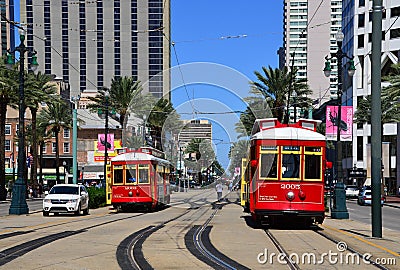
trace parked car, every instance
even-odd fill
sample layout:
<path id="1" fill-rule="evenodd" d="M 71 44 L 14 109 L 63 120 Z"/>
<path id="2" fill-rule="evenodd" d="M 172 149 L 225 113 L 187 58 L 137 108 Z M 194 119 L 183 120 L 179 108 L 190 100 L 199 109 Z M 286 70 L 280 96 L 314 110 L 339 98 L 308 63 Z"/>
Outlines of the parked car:
<path id="1" fill-rule="evenodd" d="M 359 194 L 359 190 L 357 186 L 353 185 L 349 185 L 345 187 L 346 197 L 351 198 L 357 198 Z"/>
<path id="2" fill-rule="evenodd" d="M 85 187 L 85 186 L 77 184 L 57 184 L 52 187 L 49 192 L 43 200 L 43 216 L 49 216 L 49 213 L 55 213 L 53 214 L 64 213 L 73 213 L 79 216 L 82 210 L 84 215 L 89 214 L 89 196 L 88 192 Z"/>
<path id="3" fill-rule="evenodd" d="M 372 203 L 372 191 L 369 189 L 365 189 L 359 192 L 357 203 L 360 205 L 371 205 Z M 381 205 L 383 206 L 385 199 L 382 195 L 381 198 Z"/>

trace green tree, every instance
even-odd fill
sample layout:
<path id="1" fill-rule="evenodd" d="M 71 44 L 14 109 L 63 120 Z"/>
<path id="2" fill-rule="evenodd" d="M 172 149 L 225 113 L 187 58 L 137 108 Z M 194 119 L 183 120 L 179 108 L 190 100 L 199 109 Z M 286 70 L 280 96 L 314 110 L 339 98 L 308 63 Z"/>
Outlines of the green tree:
<path id="1" fill-rule="evenodd" d="M 290 96 L 293 90 L 297 93 L 296 103 L 298 108 L 308 108 L 312 101 L 306 96 L 312 93 L 307 84 L 307 79 L 296 79 L 297 69 L 295 69 L 291 73 L 286 66 L 282 69 L 274 69 L 270 66 L 267 68 L 262 66 L 263 73 L 256 71 L 254 72 L 258 80 L 258 81 L 251 81 L 252 87 L 251 94 L 261 95 L 266 100 L 272 100 L 271 108 L 273 116 L 282 122 L 285 115 L 285 108 L 287 107 L 288 103 L 287 97 Z"/>
<path id="2" fill-rule="evenodd" d="M 8 70 L 2 63 L 0 66 L 0 201 L 5 201 L 6 199 L 5 178 L 5 126 L 6 122 L 7 106 L 13 104 L 18 104 L 18 72 L 15 70 Z"/>
<path id="3" fill-rule="evenodd" d="M 39 72 L 36 74 L 32 72 L 26 74 L 25 87 L 25 94 L 26 106 L 30 109 L 32 117 L 31 128 L 31 134 L 30 145 L 31 145 L 33 161 L 31 165 L 31 179 L 35 188 L 37 185 L 37 174 L 38 152 L 37 123 L 37 114 L 40 104 L 44 103 L 48 103 L 55 100 L 53 96 L 56 92 L 55 84 L 48 83 L 52 80 L 52 77 L 43 73 Z"/>
<path id="4" fill-rule="evenodd" d="M 182 127 L 182 122 L 179 116 L 173 107 L 172 103 L 171 103 L 166 99 L 161 98 L 151 107 L 149 116 L 146 124 L 150 127 L 150 133 L 155 140 L 153 143 L 155 148 L 162 150 L 166 150 L 168 147 L 167 135 L 171 136 L 172 132 L 178 130 Z M 166 142 L 167 144 L 162 145 L 162 141 Z"/>
<path id="5" fill-rule="evenodd" d="M 233 143 L 233 144 L 230 148 L 228 155 L 231 161 L 228 170 L 231 175 L 233 175 L 235 171 L 236 166 L 237 167 L 241 168 L 241 163 L 243 158 L 247 158 L 248 153 L 249 149 L 249 141 L 247 140 L 240 140 L 238 141 Z"/>
<path id="6" fill-rule="evenodd" d="M 142 87 L 140 81 L 135 81 L 134 78 L 125 76 L 121 77 L 117 76 L 112 79 L 110 89 L 105 88 L 99 89 L 98 94 L 94 97 L 89 97 L 89 101 L 90 99 L 94 103 L 88 104 L 88 108 L 93 112 L 97 112 L 100 108 L 104 110 L 105 102 L 105 92 L 109 90 L 109 94 L 108 105 L 109 109 L 119 115 L 119 119 L 118 120 L 121 125 L 121 127 L 124 126 L 125 119 L 130 108 L 140 106 L 144 103 L 144 99 L 142 95 Z"/>
<path id="7" fill-rule="evenodd" d="M 46 126 L 48 131 L 54 134 L 55 139 L 56 153 L 56 157 L 55 161 L 57 184 L 60 180 L 59 169 L 60 164 L 59 161 L 59 133 L 65 128 L 72 129 L 72 113 L 70 107 L 64 102 L 53 102 L 48 104 L 48 106 L 39 112 L 38 117 L 38 122 Z"/>
<path id="8" fill-rule="evenodd" d="M 192 139 L 186 147 L 185 152 L 187 154 L 195 154 L 192 156 L 192 160 L 184 160 L 188 167 L 197 170 L 198 174 L 199 180 L 202 179 L 201 175 L 201 171 L 203 167 L 208 169 L 215 160 L 215 154 L 214 150 L 212 146 L 211 140 L 195 138 L 196 139 Z"/>

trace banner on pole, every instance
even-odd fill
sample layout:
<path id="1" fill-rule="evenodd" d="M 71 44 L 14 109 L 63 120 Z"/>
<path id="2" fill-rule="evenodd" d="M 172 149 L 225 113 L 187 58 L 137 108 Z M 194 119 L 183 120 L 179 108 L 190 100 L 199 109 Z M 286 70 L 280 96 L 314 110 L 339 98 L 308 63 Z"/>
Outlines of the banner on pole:
<path id="1" fill-rule="evenodd" d="M 340 141 L 352 141 L 353 116 L 353 106 L 341 106 L 341 118 L 339 122 L 338 115 L 338 106 L 327 106 L 326 111 L 326 140 L 337 140 L 337 126 L 340 125 Z"/>
<path id="2" fill-rule="evenodd" d="M 107 147 L 107 151 L 114 151 L 114 134 L 107 134 L 107 141 L 105 138 L 105 134 L 98 134 L 98 138 L 97 149 L 99 151 L 105 151 L 105 147 Z"/>

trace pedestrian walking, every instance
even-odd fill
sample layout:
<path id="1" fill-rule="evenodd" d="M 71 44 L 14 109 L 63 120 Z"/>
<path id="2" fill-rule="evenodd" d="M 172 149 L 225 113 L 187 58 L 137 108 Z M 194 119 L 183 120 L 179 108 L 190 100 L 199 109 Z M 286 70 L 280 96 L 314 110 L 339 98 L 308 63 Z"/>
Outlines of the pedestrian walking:
<path id="1" fill-rule="evenodd" d="M 219 182 L 218 182 L 215 187 L 216 188 L 218 201 L 220 202 L 222 198 L 222 194 L 223 188 L 221 183 Z"/>

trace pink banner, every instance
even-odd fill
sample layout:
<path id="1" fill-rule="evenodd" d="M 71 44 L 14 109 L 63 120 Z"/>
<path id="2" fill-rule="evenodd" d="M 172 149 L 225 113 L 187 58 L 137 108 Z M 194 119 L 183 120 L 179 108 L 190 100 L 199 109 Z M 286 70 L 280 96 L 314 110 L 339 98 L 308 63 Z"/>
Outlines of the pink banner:
<path id="1" fill-rule="evenodd" d="M 105 134 L 98 134 L 98 140 L 97 145 L 98 151 L 105 151 L 105 146 L 106 142 L 105 138 Z M 107 134 L 107 151 L 114 151 L 114 134 Z"/>
<path id="2" fill-rule="evenodd" d="M 327 106 L 326 111 L 326 136 L 327 140 L 337 140 L 337 127 L 340 123 L 340 141 L 352 141 L 353 114 L 353 106 L 341 106 L 341 121 L 339 121 L 338 116 L 338 106 Z"/>

